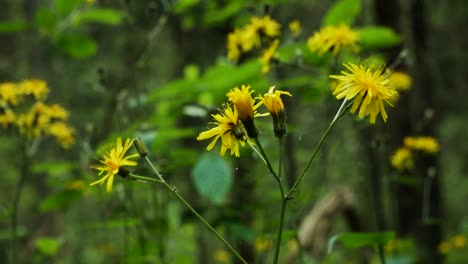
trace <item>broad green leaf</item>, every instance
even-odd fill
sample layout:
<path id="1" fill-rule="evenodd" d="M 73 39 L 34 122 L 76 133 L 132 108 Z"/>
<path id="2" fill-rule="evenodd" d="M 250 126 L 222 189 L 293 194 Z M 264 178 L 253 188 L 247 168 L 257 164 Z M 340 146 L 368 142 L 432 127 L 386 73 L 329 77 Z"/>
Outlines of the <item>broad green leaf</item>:
<path id="1" fill-rule="evenodd" d="M 50 33 L 54 31 L 56 24 L 56 16 L 48 9 L 46 9 L 42 8 L 37 11 L 35 17 L 35 21 L 41 32 L 46 33 Z"/>
<path id="2" fill-rule="evenodd" d="M 82 59 L 87 58 L 92 56 L 96 53 L 97 49 L 97 43 L 91 38 L 87 36 L 83 35 L 64 35 L 58 40 L 57 45 L 64 51 L 71 56 L 78 59 Z"/>
<path id="3" fill-rule="evenodd" d="M 21 21 L 9 21 L 7 22 L 0 22 L 0 33 L 12 33 L 22 31 L 26 29 L 29 25 L 27 22 Z"/>
<path id="4" fill-rule="evenodd" d="M 191 81 L 195 81 L 199 79 L 200 71 L 199 67 L 197 65 L 193 64 L 188 64 L 184 69 L 184 78 L 187 80 Z"/>
<path id="5" fill-rule="evenodd" d="M 232 186 L 232 172 L 230 164 L 218 154 L 216 150 L 215 152 L 206 153 L 202 155 L 193 168 L 193 179 L 196 188 L 199 193 L 210 201 L 216 204 L 220 204 L 223 203 Z"/>
<path id="6" fill-rule="evenodd" d="M 73 17 L 73 23 L 76 25 L 80 25 L 84 23 L 97 23 L 109 25 L 116 25 L 120 24 L 123 18 L 123 13 L 119 10 L 108 8 L 90 8 L 79 13 Z"/>
<path id="7" fill-rule="evenodd" d="M 81 197 L 82 193 L 81 191 L 73 190 L 65 190 L 51 195 L 42 200 L 40 204 L 40 210 L 44 212 L 47 212 L 56 209 L 64 207 L 68 205 L 72 202 Z"/>
<path id="8" fill-rule="evenodd" d="M 366 233 L 364 232 L 360 233 L 356 233 L 350 232 L 348 233 L 344 233 L 338 234 L 329 239 L 328 246 L 328 254 L 332 251 L 336 241 L 340 241 L 347 247 L 352 248 L 356 248 L 364 246 L 374 246 L 380 244 L 385 244 L 394 239 L 396 234 L 393 232 L 382 232 Z"/>
<path id="9" fill-rule="evenodd" d="M 53 256 L 57 254 L 60 244 L 60 243 L 57 238 L 47 237 L 40 237 L 35 241 L 35 245 L 38 250 L 43 254 L 49 256 Z"/>
<path id="10" fill-rule="evenodd" d="M 246 3 L 243 2 L 245 1 L 228 1 L 226 5 L 219 9 L 215 8 L 211 9 L 208 9 L 204 16 L 203 21 L 205 26 L 211 26 L 219 24 L 223 22 L 229 18 L 239 13 L 239 11 L 243 9 L 245 7 Z"/>
<path id="11" fill-rule="evenodd" d="M 84 0 L 55 0 L 55 8 L 58 15 L 63 17 L 68 15 L 76 8 L 84 2 Z"/>
<path id="12" fill-rule="evenodd" d="M 400 43 L 401 39 L 398 34 L 391 29 L 387 27 L 377 26 L 371 26 L 369 27 L 365 27 L 358 30 L 360 46 L 364 48 L 382 48 L 394 46 Z"/>
<path id="13" fill-rule="evenodd" d="M 196 5 L 201 1 L 199 0 L 180 0 L 176 2 L 173 7 L 173 11 L 177 14 L 179 14 L 183 13 L 189 9 L 190 8 Z"/>
<path id="14" fill-rule="evenodd" d="M 361 0 L 338 0 L 328 11 L 325 15 L 322 24 L 323 26 L 336 25 L 344 24 L 349 25 L 353 24 L 355 20 L 360 13 L 361 9 Z"/>

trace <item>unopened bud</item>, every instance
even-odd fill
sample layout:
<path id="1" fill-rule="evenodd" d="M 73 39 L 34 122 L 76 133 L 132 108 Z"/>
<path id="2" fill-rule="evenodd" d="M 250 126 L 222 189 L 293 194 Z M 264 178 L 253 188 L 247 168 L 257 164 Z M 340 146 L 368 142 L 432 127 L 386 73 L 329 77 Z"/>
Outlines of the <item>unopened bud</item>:
<path id="1" fill-rule="evenodd" d="M 140 137 L 136 137 L 133 142 L 136 149 L 140 156 L 141 157 L 143 158 L 147 156 L 149 152 L 146 146 L 143 141 L 142 141 Z"/>

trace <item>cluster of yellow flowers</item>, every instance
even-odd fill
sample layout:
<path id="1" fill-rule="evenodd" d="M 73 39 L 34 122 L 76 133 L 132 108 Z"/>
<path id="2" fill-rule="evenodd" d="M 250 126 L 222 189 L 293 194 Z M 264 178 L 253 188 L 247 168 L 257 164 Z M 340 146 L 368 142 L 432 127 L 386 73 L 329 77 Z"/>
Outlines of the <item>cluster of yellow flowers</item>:
<path id="1" fill-rule="evenodd" d="M 327 26 L 323 28 L 319 31 L 314 33 L 307 41 L 307 45 L 310 51 L 315 52 L 322 54 L 331 50 L 335 56 L 342 50 L 345 49 L 350 49 L 356 53 L 359 49 L 357 44 L 359 39 L 356 31 L 352 30 L 349 26 L 345 25 L 340 25 L 338 26 Z"/>
<path id="2" fill-rule="evenodd" d="M 227 55 L 228 59 L 234 62 L 238 61 L 242 53 L 246 53 L 262 47 L 262 45 L 266 45 L 269 47 L 263 51 L 263 55 L 259 59 L 263 65 L 262 72 L 267 73 L 269 70 L 269 65 L 271 60 L 274 56 L 279 44 L 280 24 L 268 16 L 262 17 L 253 17 L 250 22 L 250 23 L 241 28 L 237 28 L 227 36 Z"/>
<path id="3" fill-rule="evenodd" d="M 413 151 L 417 151 L 422 152 L 428 154 L 434 154 L 438 152 L 440 148 L 438 143 L 436 139 L 432 137 L 427 136 L 415 137 L 408 137 L 410 136 L 404 138 L 403 143 L 403 147 L 398 148 L 394 153 L 391 158 L 391 163 L 393 167 L 400 171 L 413 168 L 414 164 Z"/>
<path id="4" fill-rule="evenodd" d="M 467 238 L 463 235 L 455 235 L 449 239 L 438 244 L 438 252 L 441 254 L 445 254 L 449 253 L 452 249 L 461 249 L 466 247 L 467 245 Z"/>
<path id="5" fill-rule="evenodd" d="M 74 142 L 73 129 L 69 126 L 67 122 L 69 114 L 68 111 L 58 104 L 48 105 L 44 103 L 48 96 L 50 89 L 45 81 L 33 79 L 35 80 L 27 80 L 17 83 L 8 82 L 6 83 L 0 83 L 0 125 L 4 128 L 16 127 L 20 134 L 28 138 L 37 138 L 43 135 L 53 135 L 64 148 L 69 148 Z"/>
<path id="6" fill-rule="evenodd" d="M 255 126 L 254 121 L 255 117 L 267 115 L 258 113 L 257 109 L 262 105 L 266 107 L 273 118 L 275 135 L 278 136 L 286 134 L 284 106 L 280 95 L 287 95 L 291 96 L 290 92 L 275 90 L 272 86 L 268 92 L 261 96 L 255 98 L 251 97 L 254 90 L 250 90 L 250 85 L 242 85 L 241 88 L 236 87 L 232 89 L 227 93 L 228 101 L 220 112 L 211 116 L 215 119 L 215 127 L 200 133 L 196 140 L 212 139 L 212 142 L 205 148 L 209 151 L 213 149 L 217 141 L 221 138 L 221 155 L 225 154 L 227 150 L 230 150 L 230 154 L 239 157 L 239 145 L 244 146 L 247 140 L 250 144 L 258 135 L 258 131 Z"/>

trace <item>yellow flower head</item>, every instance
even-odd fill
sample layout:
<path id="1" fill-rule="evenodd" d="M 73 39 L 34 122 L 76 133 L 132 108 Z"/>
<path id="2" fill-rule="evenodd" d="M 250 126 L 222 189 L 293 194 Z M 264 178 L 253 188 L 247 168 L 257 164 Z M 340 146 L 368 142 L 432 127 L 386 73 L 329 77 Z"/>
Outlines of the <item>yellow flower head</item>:
<path id="1" fill-rule="evenodd" d="M 227 95 L 229 101 L 233 104 L 236 109 L 238 113 L 239 118 L 243 124 L 247 133 L 250 138 L 254 138 L 258 136 L 258 132 L 254 124 L 254 116 L 256 116 L 256 109 L 262 104 L 261 100 L 259 103 L 255 104 L 255 100 L 253 99 L 251 94 L 255 91 L 250 91 L 250 85 L 246 86 L 242 85 L 240 90 L 238 87 L 233 88 Z"/>
<path id="2" fill-rule="evenodd" d="M 395 239 L 388 242 L 388 243 L 384 245 L 384 250 L 388 252 L 394 252 L 398 245 L 397 239 L 396 241 Z"/>
<path id="3" fill-rule="evenodd" d="M 420 137 L 405 137 L 404 140 L 404 146 L 408 148 L 424 152 L 428 154 L 434 154 L 438 152 L 440 148 L 438 143 L 436 139 L 432 137 L 427 136 L 424 136 Z"/>
<path id="4" fill-rule="evenodd" d="M 293 35 L 297 37 L 302 32 L 302 28 L 299 20 L 296 19 L 296 20 L 291 21 L 288 25 L 290 30 L 293 34 Z"/>
<path id="5" fill-rule="evenodd" d="M 465 236 L 461 235 L 457 235 L 451 238 L 452 243 L 455 248 L 464 248 L 467 244 L 467 240 Z"/>
<path id="6" fill-rule="evenodd" d="M 15 112 L 12 110 L 8 108 L 3 110 L 0 109 L 0 111 L 4 111 L 2 112 L 4 113 L 0 114 L 0 125 L 4 128 L 8 127 L 9 125 L 14 124 L 17 118 Z"/>
<path id="7" fill-rule="evenodd" d="M 264 105 L 265 105 L 273 119 L 275 136 L 283 136 L 286 132 L 286 116 L 284 110 L 284 105 L 280 95 L 284 95 L 293 96 L 289 92 L 283 91 L 278 90 L 274 91 L 275 85 L 269 88 L 269 92 L 264 94 L 264 97 L 258 97 Z"/>
<path id="8" fill-rule="evenodd" d="M 228 59 L 234 62 L 238 61 L 241 54 L 242 41 L 242 37 L 243 39 L 242 33 L 239 29 L 235 29 L 234 32 L 228 34 L 227 49 L 228 53 L 227 55 Z"/>
<path id="9" fill-rule="evenodd" d="M 114 176 L 119 173 L 123 173 L 122 166 L 136 166 L 138 162 L 130 160 L 131 159 L 139 156 L 138 154 L 134 154 L 126 156 L 127 152 L 132 145 L 133 140 L 127 138 L 124 144 L 122 144 L 122 139 L 118 138 L 115 146 L 108 151 L 102 155 L 102 159 L 98 161 L 102 164 L 90 166 L 90 167 L 99 171 L 99 175 L 106 173 L 101 179 L 91 183 L 90 185 L 103 184 L 107 180 L 106 190 L 108 192 L 112 191 Z"/>
<path id="10" fill-rule="evenodd" d="M 452 247 L 450 243 L 446 241 L 444 241 L 440 243 L 439 244 L 437 248 L 437 249 L 439 253 L 444 255 L 448 253 L 451 249 Z"/>
<path id="11" fill-rule="evenodd" d="M 239 119 L 237 109 L 229 105 L 225 105 L 225 108 L 218 114 L 211 115 L 217 121 L 212 123 L 216 124 L 216 126 L 206 131 L 200 133 L 196 140 L 213 139 L 211 143 L 207 146 L 206 150 L 209 151 L 213 149 L 217 141 L 221 138 L 221 148 L 220 152 L 223 156 L 227 150 L 230 150 L 230 154 L 239 157 L 239 144 L 244 147 L 245 143 L 245 132 L 243 127 Z"/>
<path id="12" fill-rule="evenodd" d="M 328 51 L 333 50 L 333 54 L 336 55 L 343 49 L 348 48 L 356 52 L 359 50 L 357 44 L 358 40 L 358 36 L 357 32 L 353 31 L 349 26 L 345 25 L 341 25 L 337 26 L 328 26 L 315 33 L 308 39 L 307 44 L 309 49 L 313 52 L 318 52 L 320 55 Z"/>
<path id="13" fill-rule="evenodd" d="M 20 83 L 20 86 L 23 91 L 23 93 L 29 95 L 33 95 L 36 100 L 45 100 L 47 97 L 50 91 L 46 82 L 42 80 L 34 79 L 30 79 L 32 80 L 26 80 Z"/>
<path id="14" fill-rule="evenodd" d="M 414 167 L 414 164 L 412 152 L 407 148 L 398 148 L 392 156 L 391 159 L 391 163 L 393 167 L 400 171 L 402 171 L 406 169 L 410 169 Z"/>
<path id="15" fill-rule="evenodd" d="M 275 39 L 274 41 L 269 48 L 266 49 L 263 54 L 259 59 L 263 66 L 262 67 L 262 73 L 268 73 L 270 69 L 270 61 L 274 58 L 275 54 L 280 42 L 279 39 Z"/>
<path id="16" fill-rule="evenodd" d="M 9 83 L 0 83 L 0 106 L 6 104 L 16 105 L 20 102 L 22 95 L 21 89 L 20 89 L 13 83 L 7 82 Z"/>
<path id="17" fill-rule="evenodd" d="M 269 17 L 271 16 L 264 16 L 262 19 L 262 29 L 264 34 L 269 37 L 278 37 L 280 34 L 280 24 L 274 20 Z"/>
<path id="18" fill-rule="evenodd" d="M 241 37 L 241 44 L 242 50 L 243 52 L 247 52 L 251 50 L 255 47 L 259 47 L 261 44 L 261 38 L 259 33 L 259 29 L 258 25 L 254 24 L 249 24 L 245 26 L 244 27 L 240 33 L 239 33 Z"/>
<path id="19" fill-rule="evenodd" d="M 390 79 L 390 85 L 392 85 L 396 90 L 401 91 L 409 90 L 411 88 L 412 82 L 412 78 L 407 73 L 403 72 L 395 71 L 396 72 L 392 72 L 389 77 Z"/>
<path id="20" fill-rule="evenodd" d="M 66 149 L 70 148 L 74 143 L 75 139 L 73 135 L 73 129 L 67 124 L 63 122 L 54 122 L 47 127 L 47 133 L 51 135 L 56 137 L 57 141 Z"/>
<path id="21" fill-rule="evenodd" d="M 385 123 L 388 117 L 384 107 L 384 103 L 391 104 L 387 101 L 394 96 L 396 92 L 389 84 L 388 74 L 385 74 L 382 66 L 376 68 L 368 67 L 364 65 L 357 65 L 351 63 L 343 65 L 350 71 L 349 72 L 341 71 L 342 75 L 331 75 L 330 77 L 339 81 L 338 85 L 333 92 L 337 99 L 347 98 L 346 100 L 354 100 L 350 113 L 354 113 L 360 105 L 359 117 L 362 118 L 369 115 L 371 124 L 374 124 L 377 116 L 380 112 Z"/>
<path id="22" fill-rule="evenodd" d="M 272 241 L 267 239 L 257 238 L 256 238 L 254 242 L 254 246 L 257 252 L 263 252 L 268 250 L 271 249 L 272 245 Z"/>
<path id="23" fill-rule="evenodd" d="M 218 249 L 220 250 L 216 250 L 213 254 L 213 258 L 216 262 L 217 263 L 228 263 L 230 258 L 230 257 L 229 253 L 224 250 Z"/>

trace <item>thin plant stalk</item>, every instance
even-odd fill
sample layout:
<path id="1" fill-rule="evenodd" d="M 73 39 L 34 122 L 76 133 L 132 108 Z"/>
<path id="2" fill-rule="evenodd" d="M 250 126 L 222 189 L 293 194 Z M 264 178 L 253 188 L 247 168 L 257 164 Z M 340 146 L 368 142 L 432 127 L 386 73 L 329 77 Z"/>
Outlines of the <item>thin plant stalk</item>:
<path id="1" fill-rule="evenodd" d="M 135 180 L 150 182 L 160 183 L 167 189 L 173 193 L 179 201 L 197 217 L 216 237 L 226 246 L 241 263 L 248 264 L 237 251 L 217 232 L 195 209 L 178 193 L 176 188 L 172 186 L 167 183 L 159 172 L 153 165 L 147 156 L 145 158 L 147 162 L 148 162 L 159 179 L 156 179 L 139 175 L 129 174 L 129 177 Z"/>

